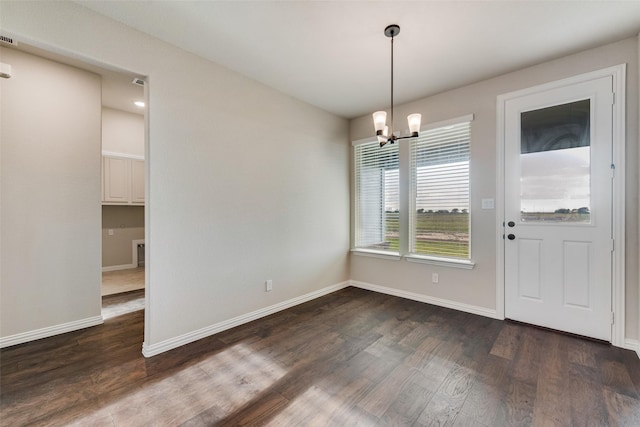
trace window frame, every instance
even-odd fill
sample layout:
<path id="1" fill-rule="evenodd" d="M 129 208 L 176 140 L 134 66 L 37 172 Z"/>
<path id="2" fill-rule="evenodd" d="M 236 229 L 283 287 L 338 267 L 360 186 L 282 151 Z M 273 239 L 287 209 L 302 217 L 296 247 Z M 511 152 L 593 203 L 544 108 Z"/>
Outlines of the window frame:
<path id="1" fill-rule="evenodd" d="M 464 269 L 474 269 L 475 263 L 472 258 L 472 239 L 471 218 L 469 222 L 469 258 L 460 258 L 417 254 L 409 252 L 409 210 L 411 193 L 410 170 L 410 145 L 412 139 L 404 139 L 397 142 L 399 155 L 399 246 L 398 251 L 374 250 L 356 247 L 357 225 L 358 227 L 357 185 L 356 181 L 357 171 L 356 146 L 367 143 L 378 142 L 375 137 L 352 141 L 353 168 L 352 175 L 352 192 L 353 196 L 352 223 L 351 251 L 354 255 L 394 260 L 400 260 L 404 259 L 410 262 Z M 421 132 L 443 127 L 459 124 L 463 122 L 472 122 L 474 118 L 473 113 L 447 120 L 426 124 L 421 127 Z M 470 143 L 469 166 L 469 215 L 472 211 L 471 196 L 472 191 L 471 184 L 471 173 L 472 169 L 471 156 L 471 145 Z"/>
<path id="2" fill-rule="evenodd" d="M 358 192 L 358 158 L 356 153 L 358 146 L 368 144 L 379 144 L 376 138 L 367 138 L 352 142 L 353 150 L 353 184 L 352 188 L 353 200 L 353 211 L 352 220 L 353 230 L 351 242 L 351 251 L 355 253 L 366 255 L 379 258 L 398 259 L 402 257 L 400 243 L 401 239 L 399 235 L 399 246 L 398 251 L 381 249 L 373 249 L 357 246 L 361 231 L 359 227 L 360 210 Z M 399 174 L 398 178 L 398 193 L 402 192 L 402 187 L 401 183 L 402 177 Z M 402 226 L 400 217 L 398 221 L 399 230 Z M 400 158 L 399 146 L 395 146 L 398 149 L 398 163 Z M 400 165 L 398 165 L 398 174 L 400 173 Z M 392 146 L 387 146 L 387 150 L 394 147 Z M 398 201 L 399 205 L 398 207 L 400 210 L 400 201 Z M 381 188 L 385 188 L 383 185 Z"/>
<path id="3" fill-rule="evenodd" d="M 435 253 L 428 254 L 415 252 L 415 237 L 417 225 L 417 212 L 416 199 L 418 191 L 415 187 L 418 182 L 417 173 L 417 164 L 414 169 L 413 158 L 416 145 L 423 143 L 416 139 L 412 139 L 409 143 L 409 155 L 410 159 L 408 169 L 409 182 L 408 191 L 408 214 L 409 218 L 408 231 L 408 244 L 406 256 L 415 260 L 429 260 L 435 263 L 440 263 L 444 261 L 451 262 L 462 265 L 468 265 L 471 259 L 471 189 L 470 174 L 471 124 L 473 120 L 473 114 L 452 119 L 429 124 L 421 129 L 421 136 L 430 131 L 454 126 L 467 125 L 469 134 L 467 149 L 468 153 L 466 160 L 468 207 L 468 236 L 469 240 L 468 245 L 468 256 L 464 257 L 451 256 Z M 427 147 L 423 144 L 422 148 Z"/>

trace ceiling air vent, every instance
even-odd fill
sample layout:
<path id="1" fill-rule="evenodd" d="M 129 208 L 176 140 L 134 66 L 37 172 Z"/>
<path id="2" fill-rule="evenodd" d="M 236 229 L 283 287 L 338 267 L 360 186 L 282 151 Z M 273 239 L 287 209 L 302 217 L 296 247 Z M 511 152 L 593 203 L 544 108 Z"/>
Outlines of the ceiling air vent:
<path id="1" fill-rule="evenodd" d="M 17 41 L 10 37 L 2 35 L 0 35 L 0 44 L 4 44 L 13 46 L 17 46 L 18 45 Z"/>
<path id="2" fill-rule="evenodd" d="M 134 77 L 132 81 L 133 84 L 141 86 L 144 86 L 144 82 L 145 83 L 143 79 L 136 77 Z"/>

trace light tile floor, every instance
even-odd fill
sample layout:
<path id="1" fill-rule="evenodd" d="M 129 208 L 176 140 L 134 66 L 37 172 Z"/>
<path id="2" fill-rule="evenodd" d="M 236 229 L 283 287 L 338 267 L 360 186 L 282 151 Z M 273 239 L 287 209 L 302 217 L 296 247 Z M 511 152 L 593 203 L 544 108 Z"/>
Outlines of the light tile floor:
<path id="1" fill-rule="evenodd" d="M 143 266 L 138 268 L 105 272 L 102 273 L 102 296 L 137 290 L 145 288 L 145 270 Z"/>

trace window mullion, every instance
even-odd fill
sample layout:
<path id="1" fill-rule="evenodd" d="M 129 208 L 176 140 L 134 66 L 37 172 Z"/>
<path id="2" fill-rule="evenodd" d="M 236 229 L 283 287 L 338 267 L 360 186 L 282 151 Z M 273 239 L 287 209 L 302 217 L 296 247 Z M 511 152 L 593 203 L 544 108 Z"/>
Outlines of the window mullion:
<path id="1" fill-rule="evenodd" d="M 410 194 L 410 145 L 409 140 L 404 140 L 399 142 L 399 209 L 400 213 L 399 218 L 399 252 L 401 256 L 409 253 L 409 216 Z"/>

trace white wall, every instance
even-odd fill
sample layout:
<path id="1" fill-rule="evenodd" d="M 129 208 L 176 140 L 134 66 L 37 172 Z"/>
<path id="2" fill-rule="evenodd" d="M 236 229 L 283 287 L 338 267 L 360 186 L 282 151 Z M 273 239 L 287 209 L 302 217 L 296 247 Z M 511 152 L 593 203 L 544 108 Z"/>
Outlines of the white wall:
<path id="1" fill-rule="evenodd" d="M 144 157 L 144 117 L 145 116 L 103 107 L 102 112 L 102 150 L 113 153 L 127 154 Z"/>
<path id="2" fill-rule="evenodd" d="M 0 335 L 6 344 L 8 338 L 54 326 L 100 321 L 100 148 L 101 96 L 100 77 L 94 74 L 10 49 L 0 48 L 1 61 L 12 65 L 13 78 L 0 80 L 1 100 L 1 236 Z"/>
<path id="3" fill-rule="evenodd" d="M 199 329 L 348 280 L 349 213 L 348 123 L 340 118 L 293 99 L 235 73 L 112 21 L 71 2 L 2 2 L 0 15 L 2 31 L 45 48 L 101 62 L 148 77 L 148 144 L 145 158 L 148 163 L 146 219 L 148 306 L 146 312 L 145 347 L 156 350 L 168 342 L 183 342 Z M 264 293 L 264 279 L 273 279 L 274 291 Z M 21 304 L 10 299 L 7 304 Z"/>
<path id="4" fill-rule="evenodd" d="M 130 206 L 102 205 L 102 268 L 109 267 L 131 268 L 133 257 L 133 246 L 132 244 L 134 240 L 144 240 L 144 206 Z M 111 229 L 112 235 L 108 234 Z"/>
<path id="5" fill-rule="evenodd" d="M 639 304 L 638 263 L 638 42 L 636 37 L 514 72 L 397 107 L 395 116 L 403 117 L 412 112 L 422 113 L 423 125 L 473 113 L 471 151 L 471 234 L 472 258 L 476 263 L 475 269 L 469 271 L 398 261 L 369 258 L 351 255 L 351 279 L 438 298 L 491 310 L 496 310 L 496 232 L 496 212 L 492 210 L 481 210 L 481 198 L 495 198 L 496 186 L 496 99 L 498 95 L 587 72 L 627 62 L 626 149 L 626 333 L 628 338 L 639 338 L 638 319 Z M 356 140 L 373 136 L 373 128 L 370 115 L 351 120 L 351 139 Z M 439 283 L 434 285 L 431 281 L 431 272 L 439 272 Z"/>

